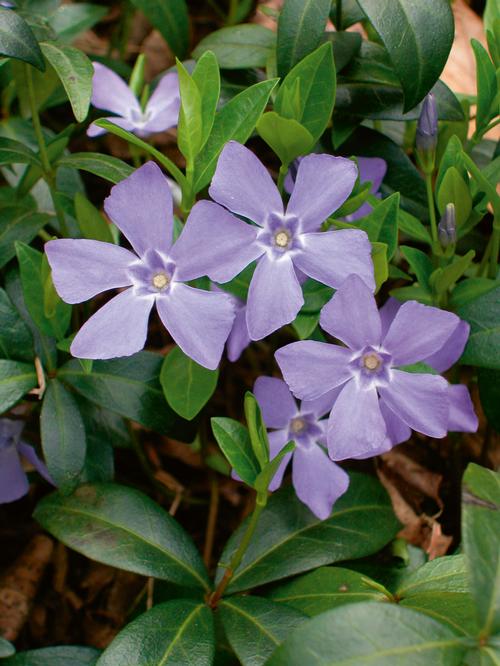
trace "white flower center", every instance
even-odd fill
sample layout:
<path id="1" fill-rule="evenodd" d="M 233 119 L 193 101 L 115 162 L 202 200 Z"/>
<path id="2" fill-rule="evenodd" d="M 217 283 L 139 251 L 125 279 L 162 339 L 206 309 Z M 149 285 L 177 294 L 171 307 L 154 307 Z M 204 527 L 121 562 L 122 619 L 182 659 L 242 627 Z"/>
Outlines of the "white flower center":
<path id="1" fill-rule="evenodd" d="M 363 356 L 362 361 L 364 368 L 372 372 L 378 370 L 382 364 L 382 360 L 377 353 L 371 352 L 373 353 L 368 353 Z"/>
<path id="2" fill-rule="evenodd" d="M 289 245 L 291 238 L 290 234 L 285 230 L 279 230 L 275 235 L 274 240 L 276 245 L 281 248 L 285 248 Z"/>
<path id="3" fill-rule="evenodd" d="M 159 272 L 153 276 L 152 281 L 153 286 L 159 291 L 163 290 L 170 284 L 171 278 L 167 274 L 163 272 Z"/>
<path id="4" fill-rule="evenodd" d="M 290 424 L 290 430 L 294 433 L 298 434 L 304 431 L 304 430 L 306 426 L 305 420 L 299 417 L 297 417 L 293 419 L 292 420 Z"/>

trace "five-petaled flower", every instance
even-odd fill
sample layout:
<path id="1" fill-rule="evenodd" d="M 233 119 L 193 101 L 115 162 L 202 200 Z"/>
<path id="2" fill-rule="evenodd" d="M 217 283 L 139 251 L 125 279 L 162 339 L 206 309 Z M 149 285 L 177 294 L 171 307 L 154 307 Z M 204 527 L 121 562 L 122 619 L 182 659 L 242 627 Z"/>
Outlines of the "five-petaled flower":
<path id="1" fill-rule="evenodd" d="M 173 72 L 163 75 L 143 110 L 137 98 L 127 84 L 114 71 L 97 62 L 93 62 L 94 74 L 92 84 L 92 95 L 91 102 L 97 108 L 109 111 L 117 115 L 105 119 L 142 137 L 158 132 L 164 131 L 177 125 L 180 105 L 180 97 L 177 73 Z M 94 137 L 107 132 L 92 122 L 87 131 L 88 136 Z"/>
<path id="2" fill-rule="evenodd" d="M 185 229 L 176 243 L 172 244 L 173 228 L 173 209 L 172 196 L 165 177 L 156 163 L 148 162 L 114 187 L 103 205 L 107 214 L 129 241 L 135 253 L 114 244 L 84 239 L 61 239 L 49 241 L 45 246 L 55 287 L 62 299 L 69 303 L 83 302 L 104 291 L 116 288 L 129 287 L 102 306 L 82 327 L 71 344 L 71 353 L 78 358 L 103 359 L 130 355 L 142 349 L 145 343 L 150 312 L 155 303 L 161 320 L 181 349 L 196 362 L 210 369 L 217 367 L 234 319 L 234 308 L 229 295 L 194 288 L 184 283 L 204 275 L 203 267 L 197 268 L 186 255 L 181 242 Z"/>
<path id="3" fill-rule="evenodd" d="M 308 400 L 315 399 L 336 388 L 341 388 L 330 413 L 327 440 L 330 457 L 334 460 L 368 457 L 382 452 L 394 444 L 409 439 L 410 428 L 432 437 L 443 438 L 451 424 L 450 414 L 458 405 L 450 396 L 456 391 L 443 377 L 434 374 L 408 371 L 403 367 L 428 360 L 438 351 L 442 357 L 434 360 L 435 365 L 445 365 L 445 357 L 452 353 L 448 342 L 452 336 L 463 336 L 463 328 L 456 314 L 410 301 L 400 306 L 391 321 L 389 313 L 382 320 L 372 293 L 358 277 L 353 275 L 347 279 L 321 311 L 320 324 L 330 334 L 344 343 L 347 347 L 308 340 L 288 344 L 275 353 L 286 382 L 297 397 Z M 466 400 L 461 389 L 458 403 Z"/>
<path id="4" fill-rule="evenodd" d="M 292 458 L 292 482 L 298 497 L 321 520 L 328 518 L 335 502 L 348 488 L 349 478 L 346 472 L 336 464 L 330 460 L 325 450 L 327 419 L 319 420 L 331 410 L 332 399 L 328 394 L 319 399 L 308 401 L 303 401 L 299 407 L 286 384 L 280 379 L 269 377 L 259 377 L 254 384 L 254 393 L 259 403 L 266 426 L 275 430 L 268 433 L 271 459 L 275 457 L 288 441 L 294 440 L 296 447 L 294 451 L 284 457 L 269 487 L 270 490 L 276 490 L 281 484 L 286 467 Z"/>
<path id="5" fill-rule="evenodd" d="M 193 207 L 182 238 L 178 241 L 185 255 L 191 255 L 193 265 L 215 282 L 224 283 L 232 279 L 253 261 L 258 260 L 249 288 L 246 315 L 250 339 L 261 339 L 294 319 L 304 302 L 300 281 L 305 275 L 337 289 L 348 275 L 355 273 L 373 290 L 374 284 L 371 248 L 367 235 L 361 229 L 318 232 L 324 220 L 346 200 L 355 183 L 357 171 L 353 161 L 324 154 L 307 156 L 300 163 L 294 188 L 285 212 L 281 196 L 268 171 L 252 152 L 237 142 L 230 141 L 222 151 L 209 192 L 216 202 L 200 201 Z M 249 224 L 231 213 L 247 218 L 255 224 Z"/>

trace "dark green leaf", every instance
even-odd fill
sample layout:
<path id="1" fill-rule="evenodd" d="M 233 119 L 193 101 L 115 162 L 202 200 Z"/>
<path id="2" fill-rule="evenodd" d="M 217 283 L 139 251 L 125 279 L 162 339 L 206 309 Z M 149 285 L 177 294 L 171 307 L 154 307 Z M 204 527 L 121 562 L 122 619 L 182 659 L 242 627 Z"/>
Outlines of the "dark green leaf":
<path id="1" fill-rule="evenodd" d="M 476 122 L 478 128 L 485 128 L 488 124 L 489 120 L 498 114 L 499 103 L 497 98 L 498 92 L 498 86 L 495 69 L 486 50 L 478 40 L 472 38 L 471 43 L 476 61 L 476 72 L 478 93 L 477 96 L 477 103 Z"/>
<path id="2" fill-rule="evenodd" d="M 69 666 L 95 666 L 99 655 L 99 651 L 93 648 L 87 647 L 64 646 L 53 647 L 45 648 L 18 653 L 2 662 L 2 666 Z"/>
<path id="3" fill-rule="evenodd" d="M 356 221 L 355 226 L 365 231 L 371 242 L 384 242 L 387 246 L 387 259 L 390 260 L 393 256 L 397 247 L 398 229 L 398 220 L 399 204 L 400 198 L 399 193 L 396 192 L 386 199 L 375 205 L 369 215 Z"/>
<path id="4" fill-rule="evenodd" d="M 185 0 L 169 0 L 166 2 L 163 0 L 131 0 L 135 7 L 141 10 L 152 24 L 160 32 L 171 49 L 177 57 L 181 58 L 185 57 L 188 51 L 189 43 L 189 22 L 188 9 Z"/>
<path id="5" fill-rule="evenodd" d="M 390 502 L 385 492 L 374 478 L 353 473 L 349 490 L 335 504 L 331 518 L 321 522 L 297 499 L 292 488 L 285 488 L 272 495 L 259 520 L 254 537 L 230 583 L 228 590 L 234 592 L 243 590 L 309 570 L 319 566 L 352 558 L 362 557 L 377 551 L 387 543 L 398 530 L 398 522 L 394 516 Z M 244 525 L 230 538 L 221 557 L 221 563 L 229 562 L 242 536 Z M 226 567 L 220 563 L 218 578 Z"/>
<path id="6" fill-rule="evenodd" d="M 92 559 L 129 571 L 170 581 L 183 586 L 208 590 L 208 577 L 200 556 L 189 536 L 172 517 L 147 496 L 131 488 L 114 484 L 87 484 L 79 487 L 72 496 L 65 496 L 55 493 L 44 498 L 37 506 L 34 516 L 41 525 L 65 544 Z"/>
<path id="7" fill-rule="evenodd" d="M 356 0 L 340 0 L 341 4 L 341 27 L 345 29 L 356 23 L 363 21 L 365 17 Z M 330 13 L 330 20 L 334 23 L 337 30 L 341 29 L 337 24 L 337 0 L 332 0 L 332 7 Z"/>
<path id="8" fill-rule="evenodd" d="M 15 12 L 10 9 L 0 7 L 0 54 L 9 57 L 24 61 L 36 67 L 41 71 L 45 71 L 45 64 L 42 53 L 33 32 L 24 19 Z"/>
<path id="9" fill-rule="evenodd" d="M 24 207 L 14 206 L 6 206 L 0 210 L 0 267 L 3 266 L 14 257 L 16 253 L 15 246 L 15 241 L 21 241 L 28 244 L 44 226 L 52 219 L 49 215 L 28 210 Z"/>
<path id="10" fill-rule="evenodd" d="M 99 5 L 83 2 L 76 4 L 64 4 L 60 6 L 50 19 L 50 24 L 57 34 L 58 33 L 59 38 L 69 42 L 82 32 L 90 28 L 102 19 L 108 12 L 107 8 Z"/>
<path id="11" fill-rule="evenodd" d="M 341 32 L 326 32 L 324 36 L 332 45 L 333 49 L 334 62 L 336 71 L 339 72 L 347 65 L 358 52 L 362 43 L 362 39 L 360 34 L 356 32 L 339 31 Z"/>
<path id="12" fill-rule="evenodd" d="M 0 413 L 4 412 L 14 405 L 29 391 L 38 385 L 34 365 L 31 365 L 10 360 L 0 359 Z"/>
<path id="13" fill-rule="evenodd" d="M 411 270 L 416 277 L 419 284 L 425 290 L 430 291 L 429 279 L 434 269 L 431 259 L 422 251 L 412 247 L 401 245 L 400 249 L 403 256 L 407 261 Z"/>
<path id="14" fill-rule="evenodd" d="M 295 120 L 290 118 L 285 118 L 274 112 L 268 112 L 263 114 L 257 123 L 256 129 L 263 140 L 269 145 L 279 158 L 282 164 L 286 166 L 298 157 L 309 153 L 315 142 L 312 135 L 305 127 Z"/>
<path id="15" fill-rule="evenodd" d="M 19 141 L 3 137 L 0 137 L 0 165 L 18 164 L 25 163 L 29 164 L 30 163 L 42 166 L 37 156 L 30 148 Z"/>
<path id="16" fill-rule="evenodd" d="M 155 606 L 126 626 L 112 642 L 99 659 L 96 666 L 115 666 L 122 664 L 129 666 L 180 666 L 184 664 L 192 666 L 211 666 L 215 647 L 214 642 L 214 631 L 212 614 L 209 608 L 203 603 L 185 599 L 175 599 Z"/>
<path id="17" fill-rule="evenodd" d="M 284 639 L 295 629 L 303 623 L 306 618 L 304 614 L 283 604 L 279 604 L 269 600 L 251 596 L 227 598 L 220 605 L 218 611 L 221 617 L 227 639 L 243 666 L 261 666 Z"/>
<path id="18" fill-rule="evenodd" d="M 74 153 L 70 155 L 64 156 L 58 160 L 57 167 L 70 167 L 92 173 L 115 184 L 128 177 L 134 170 L 131 166 L 119 159 L 111 156 L 97 153 L 87 152 L 83 153 Z"/>
<path id="19" fill-rule="evenodd" d="M 197 59 L 204 53 L 209 50 L 214 53 L 221 68 L 234 69 L 239 69 L 257 67 L 265 67 L 268 59 L 274 51 L 276 43 L 276 36 L 273 31 L 260 25 L 252 23 L 225 27 L 210 33 L 200 41 L 193 52 L 193 56 Z"/>
<path id="20" fill-rule="evenodd" d="M 424 98 L 437 80 L 447 60 L 453 42 L 454 30 L 453 17 L 448 0 L 420 0 L 417 4 L 410 0 L 358 0 L 359 5 L 370 21 L 385 45 L 404 90 L 405 98 L 404 110 L 408 111 Z M 429 30 L 429 17 L 432 17 L 432 30 Z"/>
<path id="21" fill-rule="evenodd" d="M 74 490 L 85 461 L 86 449 L 86 439 L 83 421 L 77 403 L 73 397 L 57 379 L 51 379 L 48 383 L 42 406 L 40 418 L 42 448 L 49 472 L 58 488 L 64 493 Z"/>
<path id="22" fill-rule="evenodd" d="M 428 666 L 432 664 L 447 666 L 461 666 L 466 647 L 463 641 L 448 627 L 418 612 L 397 605 L 366 603 L 346 605 L 308 620 L 276 651 L 268 662 L 268 666 L 329 666 L 339 664 L 382 666 Z"/>
<path id="23" fill-rule="evenodd" d="M 450 302 L 452 309 L 456 309 L 476 299 L 494 289 L 498 286 L 498 283 L 494 280 L 486 278 L 467 278 L 456 285 L 451 295 Z"/>
<path id="24" fill-rule="evenodd" d="M 213 371 L 199 365 L 185 354 L 179 347 L 175 347 L 165 358 L 162 365 L 160 376 L 160 380 L 166 400 L 175 412 L 184 418 L 190 420 L 195 417 L 211 397 L 216 387 L 218 378 L 218 370 Z"/>
<path id="25" fill-rule="evenodd" d="M 471 324 L 471 332 L 461 361 L 465 364 L 500 369 L 500 285 L 493 290 L 482 295 L 458 309 L 457 314 Z"/>
<path id="26" fill-rule="evenodd" d="M 481 405 L 489 422 L 494 429 L 500 433 L 500 411 L 498 407 L 500 403 L 500 369 L 478 368 L 478 382 Z"/>
<path id="27" fill-rule="evenodd" d="M 175 421 L 175 416 L 166 403 L 159 381 L 162 357 L 151 352 L 140 352 L 130 357 L 105 361 L 94 361 L 91 373 L 85 372 L 77 360 L 72 360 L 62 367 L 58 373 L 58 377 L 69 384 L 90 401 L 163 434 L 167 434 Z"/>
<path id="28" fill-rule="evenodd" d="M 19 313 L 4 290 L 0 288 L 0 357 L 6 359 L 10 359 L 26 361 L 30 361 L 34 355 L 32 334 Z"/>
<path id="29" fill-rule="evenodd" d="M 232 419 L 224 417 L 215 417 L 211 419 L 211 424 L 214 435 L 222 451 L 232 467 L 243 481 L 252 487 L 256 477 L 260 471 L 260 466 L 252 448 L 248 431 L 241 423 Z"/>

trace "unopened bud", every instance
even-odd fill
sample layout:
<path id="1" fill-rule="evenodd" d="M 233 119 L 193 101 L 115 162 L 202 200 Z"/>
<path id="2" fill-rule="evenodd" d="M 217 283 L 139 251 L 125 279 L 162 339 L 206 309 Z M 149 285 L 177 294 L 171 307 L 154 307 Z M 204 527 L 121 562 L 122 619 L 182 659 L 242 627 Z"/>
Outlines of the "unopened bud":
<path id="1" fill-rule="evenodd" d="M 429 93 L 424 100 L 417 126 L 416 135 L 416 142 L 417 154 L 420 165 L 424 172 L 431 174 L 434 168 L 435 152 L 437 144 L 438 126 L 438 118 L 436 102 L 433 94 Z"/>
<path id="2" fill-rule="evenodd" d="M 438 230 L 439 240 L 443 248 L 447 248 L 451 245 L 456 243 L 457 238 L 456 233 L 456 224 L 455 205 L 452 203 L 448 203 L 438 226 Z"/>
<path id="3" fill-rule="evenodd" d="M 0 0 L 0 7 L 6 8 L 9 9 L 13 9 L 17 8 L 16 2 L 12 0 Z"/>

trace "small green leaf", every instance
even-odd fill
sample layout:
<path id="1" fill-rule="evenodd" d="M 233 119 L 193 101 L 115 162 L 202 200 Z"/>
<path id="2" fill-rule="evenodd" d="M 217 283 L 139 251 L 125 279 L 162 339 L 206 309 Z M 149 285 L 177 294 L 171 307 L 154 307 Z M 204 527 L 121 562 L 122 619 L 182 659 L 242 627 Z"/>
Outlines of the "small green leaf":
<path id="1" fill-rule="evenodd" d="M 197 59 L 206 52 L 210 51 L 214 53 L 221 68 L 226 69 L 241 69 L 257 67 L 265 67 L 268 59 L 274 51 L 276 43 L 276 34 L 271 30 L 260 25 L 252 23 L 225 27 L 210 33 L 199 42 L 193 52 L 193 57 Z"/>
<path id="2" fill-rule="evenodd" d="M 35 37 L 31 29 L 23 18 L 13 10 L 0 7 L 0 54 L 4 56 L 10 57 L 27 62 L 41 71 L 45 71 L 45 64 L 41 50 Z"/>
<path id="3" fill-rule="evenodd" d="M 33 339 L 28 327 L 4 290 L 0 288 L 0 358 L 27 361 L 32 360 L 34 355 L 33 344 Z"/>
<path id="4" fill-rule="evenodd" d="M 40 213 L 29 210 L 22 206 L 5 206 L 0 211 L 0 267 L 3 266 L 15 256 L 16 252 L 16 241 L 21 241 L 24 243 L 29 243 L 43 227 L 54 219 L 45 213 Z"/>
<path id="5" fill-rule="evenodd" d="M 461 226 L 467 221 L 472 210 L 472 198 L 468 186 L 456 168 L 452 166 L 445 173 L 442 179 L 437 195 L 437 200 L 439 212 L 443 215 L 448 203 L 454 203 L 455 209 L 457 228 Z"/>
<path id="6" fill-rule="evenodd" d="M 213 125 L 220 93 L 220 78 L 219 67 L 215 55 L 210 51 L 206 51 L 200 58 L 192 74 L 192 78 L 198 89 L 201 100 L 201 113 L 202 129 L 201 148 L 204 146 L 212 130 Z"/>
<path id="7" fill-rule="evenodd" d="M 472 38 L 471 43 L 476 61 L 476 72 L 478 92 L 477 97 L 476 123 L 478 128 L 485 128 L 490 120 L 499 113 L 499 103 L 497 98 L 498 92 L 498 86 L 495 68 L 486 50 L 478 40 Z"/>
<path id="8" fill-rule="evenodd" d="M 374 273 L 376 288 L 376 293 L 389 277 L 389 270 L 387 254 L 388 250 L 388 247 L 386 243 L 374 242 L 372 244 L 371 256 L 374 268 Z"/>
<path id="9" fill-rule="evenodd" d="M 254 484 L 257 493 L 266 493 L 272 480 L 277 472 L 280 465 L 284 458 L 292 453 L 295 448 L 295 442 L 289 441 L 278 453 L 278 454 L 267 463 L 256 477 Z"/>
<path id="10" fill-rule="evenodd" d="M 32 365 L 15 361 L 0 359 L 0 413 L 5 412 L 13 406 L 27 393 L 38 385 L 38 382 L 34 366 Z"/>
<path id="11" fill-rule="evenodd" d="M 270 146 L 280 159 L 283 165 L 288 165 L 295 159 L 301 155 L 307 154 L 312 148 L 314 144 L 314 140 L 309 131 L 296 120 L 283 118 L 274 112 L 268 112 L 263 114 L 257 123 L 256 129 L 261 137 Z"/>
<path id="12" fill-rule="evenodd" d="M 387 244 L 387 259 L 391 260 L 397 247 L 398 229 L 398 217 L 400 198 L 399 192 L 396 192 L 385 199 L 375 204 L 373 210 L 366 216 L 356 221 L 355 226 L 365 231 L 372 242 L 381 242 Z"/>
<path id="13" fill-rule="evenodd" d="M 428 230 L 417 218 L 400 208 L 398 214 L 398 226 L 401 232 L 408 236 L 411 239 L 426 243 L 430 245 L 432 241 Z"/>
<path id="14" fill-rule="evenodd" d="M 62 4 L 50 18 L 50 24 L 58 35 L 59 39 L 70 42 L 81 33 L 91 28 L 103 18 L 108 12 L 107 8 L 99 5 L 84 2 L 76 4 Z"/>
<path id="15" fill-rule="evenodd" d="M 168 0 L 167 2 L 163 0 L 131 0 L 134 6 L 142 11 L 155 28 L 157 28 L 175 55 L 180 58 L 184 58 L 187 54 L 189 46 L 189 18 L 187 5 L 185 0 Z"/>
<path id="16" fill-rule="evenodd" d="M 177 67 L 181 100 L 177 133 L 178 137 L 178 145 L 179 149 L 186 159 L 189 166 L 194 164 L 194 159 L 202 147 L 203 143 L 202 110 L 202 101 L 200 91 L 195 81 L 189 74 L 183 64 L 177 60 Z"/>
<path id="17" fill-rule="evenodd" d="M 74 201 L 76 218 L 84 238 L 113 243 L 113 236 L 110 229 L 110 225 L 105 221 L 103 217 L 94 205 L 88 200 L 86 196 L 77 191 Z"/>
<path id="18" fill-rule="evenodd" d="M 19 141 L 0 136 L 0 165 L 19 164 L 34 164 L 40 167 L 42 166 L 38 157 L 30 148 Z"/>
<path id="19" fill-rule="evenodd" d="M 252 447 L 248 430 L 239 422 L 226 417 L 212 417 L 211 424 L 214 435 L 218 444 L 231 466 L 242 480 L 248 485 L 253 486 L 255 480 L 260 471 L 260 466 Z"/>
<path id="20" fill-rule="evenodd" d="M 470 250 L 465 256 L 455 256 L 453 262 L 444 268 L 439 268 L 434 271 L 430 278 L 430 285 L 438 295 L 443 294 L 447 291 L 452 288 L 455 283 L 469 268 L 475 256 L 475 250 Z"/>
<path id="21" fill-rule="evenodd" d="M 215 390 L 218 378 L 218 370 L 213 371 L 199 365 L 185 354 L 179 347 L 175 347 L 165 358 L 162 365 L 160 376 L 160 380 L 166 400 L 175 412 L 184 418 L 190 420 L 194 418 L 208 401 Z"/>
<path id="22" fill-rule="evenodd" d="M 84 153 L 74 153 L 60 158 L 57 163 L 57 167 L 70 167 L 89 172 L 115 184 L 126 178 L 132 174 L 134 170 L 131 166 L 119 159 L 111 156 L 97 153 L 86 152 Z"/>
<path id="23" fill-rule="evenodd" d="M 429 257 L 422 251 L 412 247 L 402 245 L 400 248 L 402 254 L 409 264 L 411 270 L 416 277 L 419 284 L 423 289 L 430 292 L 430 277 L 434 270 L 434 267 Z"/>
<path id="24" fill-rule="evenodd" d="M 252 448 L 262 470 L 269 461 L 270 454 L 269 443 L 266 427 L 264 423 L 258 403 L 254 395 L 249 391 L 247 391 L 244 400 L 244 409 Z"/>

